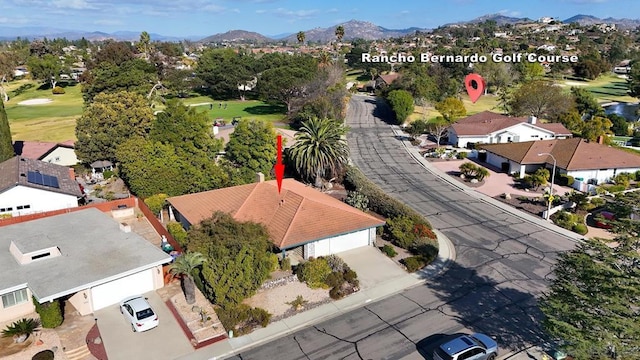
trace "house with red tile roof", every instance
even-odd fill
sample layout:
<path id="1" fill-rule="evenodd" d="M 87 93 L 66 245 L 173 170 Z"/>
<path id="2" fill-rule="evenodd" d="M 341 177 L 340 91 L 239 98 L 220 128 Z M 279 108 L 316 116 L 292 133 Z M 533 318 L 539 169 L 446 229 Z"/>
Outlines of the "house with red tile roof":
<path id="1" fill-rule="evenodd" d="M 519 173 L 521 178 L 527 173 L 533 172 L 539 168 L 544 167 L 552 171 L 555 157 L 556 167 L 556 175 L 563 174 L 571 176 L 576 180 L 572 186 L 576 189 L 582 191 L 587 191 L 590 185 L 597 185 L 608 181 L 620 173 L 634 173 L 640 170 L 640 156 L 626 151 L 597 142 L 590 142 L 580 138 L 572 138 L 568 139 L 560 139 L 481 145 L 487 154 L 486 162 L 511 174 Z"/>
<path id="2" fill-rule="evenodd" d="M 366 246 L 373 246 L 376 238 L 376 227 L 385 225 L 385 221 L 365 213 L 313 188 L 292 179 L 283 179 L 282 189 L 279 194 L 276 180 L 265 181 L 259 176 L 258 182 L 254 183 L 168 198 L 170 206 L 170 214 L 187 229 L 212 216 L 214 212 L 221 211 L 232 215 L 235 220 L 244 222 L 249 221 L 264 225 L 269 233 L 272 243 L 285 254 L 290 251 L 302 258 L 324 256 Z"/>
<path id="3" fill-rule="evenodd" d="M 467 147 L 471 144 L 486 144 L 519 142 L 539 140 L 558 139 L 563 139 L 572 137 L 572 133 L 560 123 L 540 123 L 537 118 L 533 116 L 527 117 L 512 117 L 488 111 L 486 111 L 458 120 L 449 127 L 448 132 L 449 144 L 459 147 Z"/>
<path id="4" fill-rule="evenodd" d="M 75 140 L 70 140 L 59 143 L 52 142 L 26 141 L 17 140 L 13 142 L 13 146 L 15 154 L 26 158 L 43 161 L 64 166 L 72 166 L 78 164 L 79 161 L 76 155 L 74 146 Z"/>

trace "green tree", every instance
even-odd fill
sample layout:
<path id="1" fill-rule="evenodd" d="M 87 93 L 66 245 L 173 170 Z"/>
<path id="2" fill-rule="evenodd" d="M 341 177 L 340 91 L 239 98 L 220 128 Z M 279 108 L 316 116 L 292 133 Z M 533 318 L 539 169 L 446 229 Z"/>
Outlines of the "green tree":
<path id="1" fill-rule="evenodd" d="M 126 91 L 136 93 L 145 97 L 157 82 L 158 78 L 155 66 L 142 59 L 133 59 L 119 64 L 106 60 L 98 64 L 93 69 L 89 70 L 82 87 L 83 97 L 86 103 L 90 103 L 98 93 L 114 93 L 122 91 Z"/>
<path id="2" fill-rule="evenodd" d="M 209 261 L 201 253 L 195 252 L 185 252 L 176 259 L 173 263 L 169 265 L 169 273 L 175 276 L 181 277 L 186 303 L 190 305 L 195 304 L 196 301 L 195 294 L 194 271 Z"/>
<path id="3" fill-rule="evenodd" d="M 11 134 L 10 127 L 3 100 L 0 97 L 0 163 L 5 161 L 15 156 L 13 147 L 12 142 L 12 138 Z"/>
<path id="4" fill-rule="evenodd" d="M 600 116 L 594 116 L 591 120 L 585 121 L 582 128 L 581 137 L 588 140 L 592 141 L 596 141 L 599 136 L 605 136 L 605 138 L 612 133 L 611 129 L 613 124 L 608 118 Z"/>
<path id="5" fill-rule="evenodd" d="M 395 115 L 398 124 L 403 124 L 406 120 L 414 111 L 414 101 L 412 95 L 408 91 L 404 90 L 393 90 L 388 94 L 387 99 Z"/>
<path id="6" fill-rule="evenodd" d="M 224 98 L 232 98 L 235 96 L 240 99 L 244 99 L 244 92 L 245 86 L 251 82 L 256 74 L 253 70 L 253 61 L 251 57 L 240 52 L 237 52 L 232 49 L 207 49 L 202 54 L 198 61 L 196 69 L 196 74 L 205 84 L 209 92 L 212 96 Z"/>
<path id="7" fill-rule="evenodd" d="M 428 130 L 429 126 L 428 122 L 423 119 L 417 119 L 412 122 L 407 128 L 407 130 L 412 137 L 415 138 L 423 134 Z"/>
<path id="8" fill-rule="evenodd" d="M 463 102 L 459 99 L 452 97 L 448 97 L 442 101 L 435 104 L 435 109 L 442 114 L 443 118 L 449 123 L 453 123 L 457 119 L 461 117 L 466 116 L 466 109 Z"/>
<path id="9" fill-rule="evenodd" d="M 167 194 L 156 194 L 151 196 L 150 196 L 145 199 L 144 200 L 145 203 L 153 213 L 157 216 L 162 210 L 165 206 L 166 204 L 166 200 L 168 196 Z"/>
<path id="10" fill-rule="evenodd" d="M 301 31 L 299 31 L 296 36 L 299 43 L 299 44 L 303 44 L 305 40 L 305 32 Z"/>
<path id="11" fill-rule="evenodd" d="M 632 131 L 629 122 L 623 117 L 619 115 L 615 114 L 610 114 L 606 116 L 612 124 L 610 131 L 614 134 L 618 136 L 630 136 Z"/>
<path id="12" fill-rule="evenodd" d="M 62 65 L 60 60 L 55 56 L 51 54 L 46 54 L 41 57 L 31 57 L 27 64 L 32 77 L 33 78 L 50 84 L 50 87 L 53 89 L 59 79 L 60 73 L 62 70 Z"/>
<path id="13" fill-rule="evenodd" d="M 497 63 L 490 60 L 490 61 L 474 64 L 474 72 L 480 74 L 487 83 L 485 90 L 485 95 L 488 93 L 490 88 L 493 90 L 494 94 L 513 83 L 515 76 L 511 67 L 508 63 L 501 62 Z"/>
<path id="14" fill-rule="evenodd" d="M 544 67 L 538 62 L 532 62 L 524 61 L 515 64 L 516 71 L 519 73 L 521 82 L 528 82 L 538 80 L 544 76 L 545 72 Z"/>
<path id="15" fill-rule="evenodd" d="M 428 122 L 428 127 L 429 131 L 434 137 L 436 141 L 437 147 L 439 150 L 442 137 L 447 135 L 449 127 L 452 125 L 442 117 L 436 117 Z"/>
<path id="16" fill-rule="evenodd" d="M 199 224 L 191 227 L 188 233 L 187 250 L 202 253 L 207 260 L 202 269 L 203 291 L 210 301 L 218 305 L 239 304 L 246 298 L 252 295 L 268 277 L 272 267 L 270 249 L 272 248 L 267 230 L 262 225 L 250 222 L 239 222 L 233 219 L 229 214 L 217 212 L 211 218 L 204 220 Z"/>
<path id="17" fill-rule="evenodd" d="M 78 140 L 76 144 L 76 152 L 79 159 L 85 163 L 89 163 L 99 160 L 110 160 L 114 163 L 117 159 L 115 153 L 116 147 L 131 137 L 140 136 L 146 137 L 154 118 L 153 113 L 146 99 L 140 95 L 128 92 L 98 94 L 93 102 L 86 108 L 76 124 L 76 135 Z"/>
<path id="18" fill-rule="evenodd" d="M 9 100 L 7 91 L 4 85 L 8 81 L 12 80 L 14 74 L 14 70 L 18 63 L 18 57 L 13 51 L 3 50 L 0 54 L 0 92 L 1 98 L 6 102 Z"/>
<path id="19" fill-rule="evenodd" d="M 265 70 L 261 75 L 258 81 L 258 90 L 262 98 L 269 101 L 281 102 L 287 106 L 287 115 L 291 114 L 293 102 L 296 98 L 305 97 L 306 86 L 305 85 L 313 79 L 315 75 L 315 71 L 311 69 L 297 66 L 294 67 L 286 66 Z"/>
<path id="20" fill-rule="evenodd" d="M 238 167 L 245 168 L 251 171 L 251 173 L 261 172 L 266 175 L 270 174 L 273 167 L 276 161 L 276 134 L 272 124 L 268 122 L 260 120 L 248 120 L 242 119 L 236 126 L 225 148 L 225 158 Z"/>
<path id="21" fill-rule="evenodd" d="M 580 114 L 577 110 L 574 109 L 570 111 L 561 115 L 560 116 L 557 121 L 565 126 L 569 130 L 575 133 L 581 133 L 584 123 Z"/>
<path id="22" fill-rule="evenodd" d="M 631 66 L 631 70 L 628 76 L 627 85 L 629 89 L 630 95 L 635 97 L 640 98 L 640 61 L 635 61 Z"/>
<path id="23" fill-rule="evenodd" d="M 156 118 L 152 125 L 150 132 L 150 138 L 165 144 L 170 144 L 176 149 L 176 153 L 184 158 L 191 158 L 195 155 L 199 155 L 204 156 L 210 160 L 214 160 L 216 155 L 222 150 L 222 140 L 214 138 L 207 115 L 205 111 L 199 111 L 194 107 L 188 107 L 176 99 L 172 99 L 167 101 L 165 110 L 157 114 Z"/>
<path id="24" fill-rule="evenodd" d="M 149 59 L 149 53 L 151 49 L 151 39 L 149 33 L 145 31 L 143 31 L 140 35 L 138 43 L 136 45 L 138 49 L 143 55 L 145 59 Z"/>
<path id="25" fill-rule="evenodd" d="M 552 119 L 556 119 L 562 114 L 568 112 L 573 105 L 573 100 L 570 95 L 565 94 L 561 87 L 556 86 L 550 82 L 538 80 L 525 83 L 513 92 L 509 104 L 512 114 L 518 116 L 523 116 L 532 115 L 541 118 Z"/>
<path id="26" fill-rule="evenodd" d="M 302 178 L 310 180 L 313 179 L 316 187 L 321 187 L 324 176 L 334 177 L 338 171 L 344 168 L 348 164 L 349 148 L 344 137 L 347 130 L 343 125 L 333 120 L 313 118 L 302 123 L 302 126 L 296 134 L 296 143 L 290 148 L 289 155 L 294 164 L 295 169 Z"/>
<path id="27" fill-rule="evenodd" d="M 338 43 L 340 43 L 342 40 L 345 34 L 345 30 L 343 26 L 341 25 L 340 25 L 336 27 L 335 31 L 335 35 Z"/>
<path id="28" fill-rule="evenodd" d="M 638 258 L 639 238 L 624 236 L 615 239 L 615 243 L 610 246 L 603 239 L 589 238 L 578 244 L 576 248 L 565 253 L 560 253 L 553 271 L 554 276 L 549 290 L 540 301 L 540 307 L 545 316 L 544 327 L 550 335 L 563 341 L 566 352 L 578 359 L 635 359 L 640 357 L 640 328 L 636 319 L 639 314 L 637 307 L 637 300 L 640 296 L 640 271 L 637 266 Z"/>
<path id="29" fill-rule="evenodd" d="M 597 100 L 590 91 L 586 89 L 577 87 L 571 87 L 571 93 L 574 98 L 576 110 L 582 115 L 590 118 L 597 115 L 602 117 L 604 114 L 604 109 L 599 105 Z"/>

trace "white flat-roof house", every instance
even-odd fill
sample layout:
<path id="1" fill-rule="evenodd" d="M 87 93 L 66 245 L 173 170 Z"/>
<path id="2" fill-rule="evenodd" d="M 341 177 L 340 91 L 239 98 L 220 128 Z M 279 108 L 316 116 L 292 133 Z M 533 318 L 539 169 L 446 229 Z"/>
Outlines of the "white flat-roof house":
<path id="1" fill-rule="evenodd" d="M 572 136 L 572 133 L 559 123 L 540 123 L 536 117 L 513 117 L 486 111 L 458 120 L 449 127 L 448 132 L 449 144 L 459 147 L 466 147 L 470 144 L 485 144 L 519 142 L 536 140 L 557 139 L 564 139 Z"/>
<path id="2" fill-rule="evenodd" d="M 34 311 L 32 295 L 40 304 L 65 297 L 83 316 L 121 301 L 125 297 L 155 290 L 164 286 L 162 265 L 171 262 L 170 256 L 105 213 L 94 208 L 72 212 L 6 226 L 0 228 L 0 279 L 0 322 L 17 319 Z"/>

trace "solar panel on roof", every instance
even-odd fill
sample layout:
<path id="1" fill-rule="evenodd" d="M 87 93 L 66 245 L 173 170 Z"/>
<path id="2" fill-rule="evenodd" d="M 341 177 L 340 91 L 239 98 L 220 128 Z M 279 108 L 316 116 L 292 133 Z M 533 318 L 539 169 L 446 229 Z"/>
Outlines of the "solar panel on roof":
<path id="1" fill-rule="evenodd" d="M 46 186 L 48 187 L 59 188 L 59 182 L 57 177 L 40 173 L 35 171 L 28 171 L 27 174 L 27 182 L 34 184 Z"/>

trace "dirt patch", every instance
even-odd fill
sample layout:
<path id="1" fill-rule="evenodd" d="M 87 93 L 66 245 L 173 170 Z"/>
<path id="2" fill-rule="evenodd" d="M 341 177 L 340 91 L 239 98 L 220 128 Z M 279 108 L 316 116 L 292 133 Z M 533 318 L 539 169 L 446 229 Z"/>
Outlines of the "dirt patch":
<path id="1" fill-rule="evenodd" d="M 538 216 L 542 215 L 543 211 L 547 210 L 547 206 L 544 201 L 540 201 L 535 197 L 524 197 L 520 196 L 516 197 L 511 197 L 510 199 L 506 199 L 501 195 L 494 198 L 515 208 L 532 214 Z"/>
<path id="2" fill-rule="evenodd" d="M 275 322 L 301 312 L 332 301 L 329 295 L 329 289 L 311 289 L 306 284 L 295 281 L 273 288 L 258 291 L 255 295 L 250 298 L 245 300 L 244 303 L 250 306 L 264 309 L 272 315 L 271 322 Z M 299 294 L 307 302 L 302 309 L 297 311 L 288 303 L 294 301 Z"/>
<path id="3" fill-rule="evenodd" d="M 171 303 L 178 313 L 184 323 L 192 334 L 196 344 L 221 336 L 225 335 L 226 331 L 219 320 L 213 306 L 196 287 L 196 300 L 195 304 L 187 304 L 184 294 L 181 292 L 174 295 L 171 299 Z"/>

